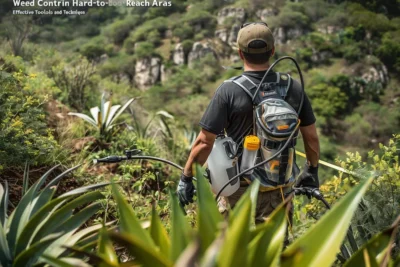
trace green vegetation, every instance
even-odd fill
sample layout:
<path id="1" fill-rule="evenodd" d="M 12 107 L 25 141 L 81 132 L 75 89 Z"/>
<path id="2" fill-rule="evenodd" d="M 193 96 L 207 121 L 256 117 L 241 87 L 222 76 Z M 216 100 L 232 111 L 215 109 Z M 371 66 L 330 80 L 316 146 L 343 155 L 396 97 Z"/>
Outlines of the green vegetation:
<path id="1" fill-rule="evenodd" d="M 0 11 L 0 180 L 3 185 L 0 189 L 0 236 L 0 266 L 26 266 L 47 263 L 54 266 L 85 266 L 84 259 L 101 260 L 105 266 L 117 266 L 126 260 L 146 264 L 167 266 L 193 260 L 202 265 L 228 265 L 233 262 L 244 265 L 266 265 L 274 260 L 285 266 L 314 261 L 315 266 L 340 265 L 336 255 L 346 229 L 350 225 L 351 230 L 344 242 L 352 258 L 346 266 L 363 266 L 368 257 L 371 261 L 368 266 L 387 266 L 389 251 L 394 261 L 400 252 L 400 234 L 394 235 L 400 200 L 399 168 L 400 128 L 400 8 L 397 0 L 362 1 L 358 0 L 251 1 L 175 0 L 171 7 L 99 8 L 86 8 L 87 14 L 82 16 L 11 16 L 12 4 L 5 2 Z M 287 55 L 295 57 L 301 66 L 305 80 L 305 88 L 316 115 L 321 147 L 321 158 L 349 170 L 343 173 L 321 166 L 321 190 L 334 209 L 328 213 L 318 202 L 295 196 L 295 222 L 289 236 L 292 245 L 281 254 L 286 209 L 283 204 L 268 222 L 255 229 L 248 219 L 252 204 L 249 199 L 243 200 L 228 220 L 222 220 L 205 185 L 199 183 L 197 204 L 186 207 L 187 217 L 183 216 L 170 191 L 175 189 L 179 171 L 163 164 L 144 160 L 134 160 L 111 164 L 92 164 L 93 160 L 112 155 L 123 156 L 126 150 L 141 149 L 143 155 L 161 157 L 183 165 L 199 130 L 198 123 L 217 87 L 225 80 L 240 74 L 241 70 L 225 69 L 220 66 L 239 66 L 236 49 L 229 42 L 233 40 L 232 30 L 243 22 L 260 20 L 263 16 L 275 34 L 277 46 L 274 59 Z M 59 182 L 43 178 L 45 171 L 59 164 L 54 173 L 69 170 L 79 164 L 83 165 Z M 32 231 L 24 236 L 25 228 L 46 207 L 53 207 L 34 228 L 47 230 Z M 75 250 L 58 246 L 70 236 L 79 236 L 80 231 L 86 231 Z M 276 66 L 276 71 L 289 72 L 295 79 L 299 79 L 293 64 L 284 61 Z M 118 185 L 99 188 L 99 192 L 81 192 L 75 187 L 112 183 Z M 47 227 L 59 211 L 65 209 L 64 225 Z M 324 242 L 331 235 L 335 235 L 332 251 L 320 257 Z M 364 180 L 357 177 L 371 173 L 376 177 L 366 191 L 361 194 Z M 119 221 L 123 236 L 101 225 Z M 82 198 L 87 199 L 86 205 L 70 204 Z M 247 245 L 248 252 L 241 246 L 234 245 L 241 240 Z M 328 225 L 329 231 L 322 231 L 320 225 Z M 117 243 L 126 250 L 114 250 Z M 77 224 L 70 219 L 82 216 Z M 297 150 L 304 151 L 300 139 Z M 268 258 L 258 256 L 267 251 Z M 29 184 L 23 179 L 30 174 Z M 89 247 L 79 246 L 88 241 Z M 297 158 L 299 167 L 303 159 Z"/>

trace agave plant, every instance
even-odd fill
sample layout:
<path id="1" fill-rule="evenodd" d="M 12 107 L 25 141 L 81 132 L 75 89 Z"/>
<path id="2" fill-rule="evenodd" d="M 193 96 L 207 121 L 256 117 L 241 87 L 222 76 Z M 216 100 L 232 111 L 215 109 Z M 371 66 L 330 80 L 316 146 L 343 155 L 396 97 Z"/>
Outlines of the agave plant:
<path id="1" fill-rule="evenodd" d="M 107 185 L 107 183 L 83 187 L 71 191 L 54 198 L 59 181 L 69 173 L 79 167 L 78 166 L 68 169 L 53 179 L 44 186 L 46 179 L 58 166 L 53 167 L 47 172 L 28 189 L 29 171 L 29 167 L 26 165 L 23 186 L 23 197 L 8 217 L 8 195 L 9 193 L 7 180 L 4 185 L 0 185 L 0 266 L 31 266 L 41 261 L 41 256 L 45 253 L 54 257 L 58 257 L 66 253 L 66 249 L 60 246 L 61 244 L 71 246 L 78 244 L 84 245 L 91 241 L 97 236 L 96 232 L 101 226 L 94 226 L 78 231 L 78 230 L 92 215 L 96 213 L 101 206 L 98 200 L 103 199 L 103 195 L 97 191 L 89 192 L 95 189 Z M 75 208 L 86 206 L 74 214 Z"/>
<path id="2" fill-rule="evenodd" d="M 82 119 L 98 129 L 98 131 L 101 137 L 109 138 L 109 134 L 114 127 L 115 127 L 116 123 L 115 123 L 118 118 L 135 99 L 135 98 L 129 99 L 121 108 L 121 105 L 111 105 L 111 101 L 106 102 L 105 95 L 106 94 L 102 94 L 100 107 L 94 107 L 90 109 L 90 111 L 92 118 L 85 114 L 81 113 L 75 113 L 71 112 L 67 114 L 69 115 L 76 116 Z"/>
<path id="3" fill-rule="evenodd" d="M 264 223 L 255 227 L 251 222 L 251 215 L 255 206 L 259 184 L 255 182 L 237 204 L 227 220 L 222 217 L 217 208 L 211 192 L 203 178 L 198 176 L 197 181 L 197 226 L 197 230 L 190 227 L 175 196 L 171 193 L 171 229 L 169 237 L 154 207 L 152 214 L 150 228 L 147 230 L 141 227 L 133 209 L 121 195 L 114 185 L 113 194 L 116 200 L 120 216 L 120 232 L 107 232 L 103 228 L 98 240 L 98 249 L 96 253 L 86 254 L 96 265 L 107 266 L 256 266 L 330 266 L 334 263 L 354 213 L 372 178 L 366 179 L 344 197 L 311 228 L 302 236 L 282 252 L 283 245 L 287 223 L 288 201 L 282 203 Z M 394 266 L 389 257 L 394 235 L 398 225 L 394 224 L 392 228 L 376 236 L 351 258 L 346 262 L 347 266 Z M 133 260 L 120 264 L 113 246 L 113 242 L 123 246 L 131 255 Z M 51 256 L 46 256 L 46 261 L 54 266 L 71 266 Z M 201 170 L 197 169 L 196 173 L 201 174 Z"/>

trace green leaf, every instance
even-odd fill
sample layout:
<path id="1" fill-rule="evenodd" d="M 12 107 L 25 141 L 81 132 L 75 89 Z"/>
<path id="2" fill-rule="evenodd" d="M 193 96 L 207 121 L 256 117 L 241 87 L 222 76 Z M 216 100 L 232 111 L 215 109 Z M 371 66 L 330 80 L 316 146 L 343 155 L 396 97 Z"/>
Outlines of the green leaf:
<path id="1" fill-rule="evenodd" d="M 198 164 L 196 166 L 197 188 L 198 218 L 199 237 L 201 241 L 201 254 L 203 254 L 207 249 L 209 245 L 213 242 L 216 237 L 218 232 L 218 228 L 219 224 L 223 221 L 223 216 L 219 213 L 218 208 L 210 187 L 208 183 L 202 175 L 203 171 Z"/>
<path id="2" fill-rule="evenodd" d="M 26 225 L 27 221 L 23 221 L 28 219 L 27 215 L 30 210 L 31 202 L 36 195 L 38 190 L 52 171 L 60 165 L 56 165 L 44 174 L 28 191 L 21 199 L 17 206 L 12 213 L 7 221 L 7 225 L 6 228 L 8 228 L 7 239 L 10 247 L 10 251 L 14 251 L 15 246 L 19 229 L 23 228 L 22 226 Z"/>
<path id="3" fill-rule="evenodd" d="M 104 225 L 103 227 L 100 231 L 99 236 L 98 255 L 104 259 L 107 263 L 108 266 L 118 266 L 118 258 L 114 251 L 114 248 L 110 240 L 106 229 Z M 100 267 L 101 267 L 105 265 L 99 264 Z"/>
<path id="4" fill-rule="evenodd" d="M 46 263 L 53 267 L 78 267 L 76 266 L 83 267 L 90 267 L 92 266 L 79 259 L 75 258 L 59 258 L 49 255 L 45 255 L 45 254 L 41 256 L 41 259 Z"/>
<path id="5" fill-rule="evenodd" d="M 5 226 L 6 225 L 6 221 L 8 208 L 8 183 L 9 182 L 5 181 L 4 188 L 2 184 L 0 184 L 0 223 Z"/>
<path id="6" fill-rule="evenodd" d="M 73 171 L 80 167 L 83 164 L 79 164 L 79 165 L 73 167 L 69 169 L 68 169 L 59 175 L 49 182 L 49 184 L 44 188 L 49 188 L 55 185 L 63 178 L 68 174 Z"/>
<path id="7" fill-rule="evenodd" d="M 23 178 L 22 195 L 24 195 L 27 191 L 29 187 L 29 166 L 28 161 L 26 161 L 25 166 Z"/>
<path id="8" fill-rule="evenodd" d="M 167 258 L 170 254 L 170 246 L 171 246 L 169 238 L 167 233 L 154 206 L 153 205 L 152 212 L 151 222 L 150 229 L 150 234 L 155 243 L 159 248 L 162 254 L 166 256 Z"/>
<path id="9" fill-rule="evenodd" d="M 112 184 L 112 189 L 113 195 L 116 201 L 119 213 L 119 222 L 122 235 L 125 233 L 143 240 L 144 243 L 152 247 L 156 247 L 148 231 L 144 230 L 141 225 L 140 222 L 136 216 L 133 209 L 122 196 L 118 190 L 115 184 Z"/>
<path id="10" fill-rule="evenodd" d="M 108 128 L 111 124 L 111 122 L 114 116 L 118 110 L 121 106 L 122 105 L 115 105 L 111 107 L 108 116 L 107 114 L 107 119 L 105 123 L 107 123 L 104 125 Z"/>
<path id="11" fill-rule="evenodd" d="M 171 251 L 170 258 L 174 263 L 178 259 L 181 254 L 187 247 L 190 241 L 191 230 L 185 217 L 182 209 L 178 202 L 176 195 L 170 191 L 171 211 Z"/>
<path id="12" fill-rule="evenodd" d="M 80 113 L 69 112 L 68 115 L 72 116 L 76 116 L 84 120 L 89 123 L 95 127 L 97 127 L 97 124 L 95 120 L 94 120 L 88 116 L 84 114 Z"/>
<path id="13" fill-rule="evenodd" d="M 251 206 L 252 214 L 254 214 L 254 211 L 257 204 L 257 198 L 259 190 L 259 186 L 260 184 L 258 180 L 255 180 L 247 190 L 249 193 L 248 198 L 249 198 L 251 202 Z M 248 200 L 244 198 L 242 196 L 236 204 L 235 203 L 235 207 L 233 210 L 230 214 L 230 218 L 229 220 L 231 225 L 234 222 L 239 215 L 238 215 L 241 211 L 241 206 L 245 205 L 246 201 Z"/>
<path id="14" fill-rule="evenodd" d="M 103 182 L 105 183 L 100 183 L 92 185 L 85 186 L 74 189 L 65 193 L 58 197 L 74 196 L 72 195 L 82 194 L 91 191 L 107 186 L 111 184 L 110 182 Z"/>
<path id="15" fill-rule="evenodd" d="M 8 266 L 11 261 L 11 255 L 7 241 L 6 237 L 6 233 L 4 228 L 2 224 L 0 222 L 0 266 Z"/>
<path id="16" fill-rule="evenodd" d="M 102 205 L 99 203 L 95 203 L 86 207 L 75 214 L 66 220 L 60 223 L 56 229 L 55 232 L 62 232 L 66 233 L 72 231 L 76 231 L 80 227 L 87 221 L 97 212 L 101 209 Z"/>
<path id="17" fill-rule="evenodd" d="M 346 233 L 358 204 L 372 181 L 372 177 L 363 181 L 346 195 L 312 227 L 308 231 L 285 250 L 281 258 L 282 267 L 291 266 L 331 266 L 335 259 Z"/>
<path id="18" fill-rule="evenodd" d="M 51 201 L 44 205 L 28 222 L 23 228 L 21 233 L 18 237 L 16 245 L 15 253 L 18 254 L 24 250 L 30 245 L 35 233 L 40 229 L 38 228 L 49 219 L 52 213 L 54 213 L 57 208 L 65 202 L 67 201 L 67 198 L 59 198 Z"/>
<path id="19" fill-rule="evenodd" d="M 67 247 L 71 247 L 74 246 L 85 237 L 92 234 L 96 232 L 96 236 L 97 238 L 97 233 L 99 229 L 101 229 L 102 225 L 101 224 L 97 224 L 97 225 L 90 226 L 83 229 L 75 233 L 71 232 L 67 234 L 64 235 L 63 238 L 59 238 L 56 242 L 58 243 L 59 239 L 63 243 L 59 243 Z M 46 255 L 52 256 L 57 258 L 58 257 L 62 255 L 66 250 L 66 249 L 62 247 L 50 246 L 45 252 Z M 106 224 L 106 226 L 110 226 L 115 222 L 110 222 Z"/>
<path id="20" fill-rule="evenodd" d="M 288 204 L 289 206 L 292 198 L 290 198 L 281 203 L 273 212 L 264 223 L 260 225 L 254 230 L 255 236 L 250 243 L 248 248 L 249 254 L 249 262 L 248 266 L 278 266 L 279 259 L 282 249 L 285 237 L 287 224 Z"/>
<path id="21" fill-rule="evenodd" d="M 55 240 L 61 236 L 61 233 L 57 233 L 55 234 L 51 234 L 47 236 L 40 241 L 30 247 L 26 250 L 19 254 L 15 259 L 13 263 L 13 266 L 17 267 L 22 266 L 29 266 L 35 263 L 49 245 L 51 245 Z"/>
<path id="22" fill-rule="evenodd" d="M 345 267 L 356 266 L 380 266 L 382 262 L 388 254 L 390 255 L 390 251 L 394 242 L 396 233 L 398 229 L 400 216 L 395 223 L 389 228 L 377 234 L 373 237 L 367 242 L 355 253 L 352 256 L 343 266 Z M 365 261 L 369 260 L 369 262 Z"/>
<path id="23" fill-rule="evenodd" d="M 125 110 L 136 98 L 132 98 L 126 102 L 124 106 L 120 109 L 119 109 L 118 113 L 114 116 L 109 124 L 110 125 L 122 114 Z"/>
<path id="24" fill-rule="evenodd" d="M 91 192 L 78 197 L 65 205 L 52 214 L 50 218 L 45 223 L 41 224 L 40 229 L 36 234 L 32 242 L 35 243 L 48 234 L 51 233 L 69 218 L 72 214 L 74 209 L 82 205 L 104 198 L 104 197 L 101 193 L 96 191 L 97 192 Z"/>
<path id="25" fill-rule="evenodd" d="M 238 203 L 238 207 L 236 205 L 233 211 L 234 217 L 232 216 L 229 226 L 225 234 L 225 240 L 217 259 L 218 266 L 222 267 L 235 266 L 246 266 L 248 254 L 246 248 L 248 244 L 250 236 L 251 211 L 252 207 L 250 196 L 251 190 L 247 190 L 242 196 Z M 253 184 L 251 187 L 254 188 Z"/>
<path id="26" fill-rule="evenodd" d="M 160 267 L 165 266 L 173 266 L 173 263 L 166 257 L 152 247 L 147 244 L 141 239 L 137 236 L 118 234 L 120 233 L 110 233 L 111 239 L 127 248 L 133 257 L 134 256 L 136 261 L 140 262 L 144 266 Z"/>

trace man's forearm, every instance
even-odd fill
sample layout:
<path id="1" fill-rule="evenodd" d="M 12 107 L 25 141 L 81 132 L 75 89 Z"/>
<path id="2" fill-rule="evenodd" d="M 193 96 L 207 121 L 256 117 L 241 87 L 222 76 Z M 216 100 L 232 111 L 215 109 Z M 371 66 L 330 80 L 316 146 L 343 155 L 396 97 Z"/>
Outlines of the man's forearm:
<path id="1" fill-rule="evenodd" d="M 193 176 L 192 165 L 195 163 L 202 165 L 206 162 L 208 157 L 211 153 L 215 138 L 215 135 L 211 134 L 207 132 L 205 136 L 204 131 L 202 131 L 199 135 L 194 143 L 188 159 L 186 163 L 183 171 L 186 176 Z"/>
<path id="2" fill-rule="evenodd" d="M 320 149 L 318 136 L 315 124 L 312 125 L 300 128 L 302 134 L 304 145 L 306 155 L 307 159 L 310 163 L 310 165 L 316 167 L 318 164 L 320 153 Z"/>

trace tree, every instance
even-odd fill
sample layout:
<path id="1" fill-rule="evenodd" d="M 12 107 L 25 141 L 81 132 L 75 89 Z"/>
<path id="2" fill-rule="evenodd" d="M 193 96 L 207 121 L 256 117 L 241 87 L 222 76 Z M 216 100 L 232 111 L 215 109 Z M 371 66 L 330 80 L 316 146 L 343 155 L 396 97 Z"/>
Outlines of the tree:
<path id="1" fill-rule="evenodd" d="M 14 56 L 20 56 L 22 53 L 22 46 L 33 30 L 33 19 L 29 16 L 8 16 L 5 20 L 5 29 L 7 38 L 13 52 Z"/>

